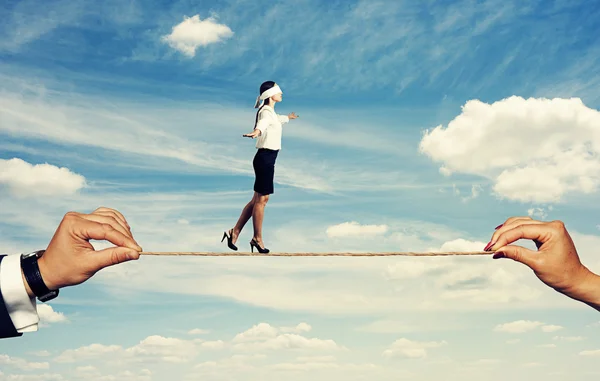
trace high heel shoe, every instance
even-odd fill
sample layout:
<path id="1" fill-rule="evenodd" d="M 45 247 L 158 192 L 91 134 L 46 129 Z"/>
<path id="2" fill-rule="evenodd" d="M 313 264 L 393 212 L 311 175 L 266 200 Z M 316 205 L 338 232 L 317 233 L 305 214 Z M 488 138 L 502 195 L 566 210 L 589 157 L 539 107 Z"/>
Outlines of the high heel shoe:
<path id="1" fill-rule="evenodd" d="M 232 233 L 233 229 L 231 229 L 228 235 L 228 232 L 224 232 L 223 238 L 222 238 L 221 242 L 223 242 L 227 237 L 227 243 L 228 247 L 232 250 L 236 251 L 239 249 L 233 244 L 232 237 Z"/>
<path id="2" fill-rule="evenodd" d="M 252 253 L 255 246 L 256 247 L 259 253 L 265 254 L 270 252 L 270 250 L 266 248 L 261 248 L 259 244 L 257 243 L 255 239 L 253 239 L 250 241 L 251 251 Z"/>

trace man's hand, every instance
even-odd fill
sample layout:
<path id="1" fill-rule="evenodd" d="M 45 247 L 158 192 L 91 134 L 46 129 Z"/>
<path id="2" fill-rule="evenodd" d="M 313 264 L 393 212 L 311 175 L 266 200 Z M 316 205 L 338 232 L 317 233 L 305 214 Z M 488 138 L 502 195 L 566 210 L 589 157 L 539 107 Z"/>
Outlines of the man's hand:
<path id="1" fill-rule="evenodd" d="M 68 212 L 63 218 L 45 252 L 38 261 L 41 274 L 45 284 L 51 290 L 83 283 L 91 277 L 98 271 L 106 267 L 131 260 L 137 260 L 142 249 L 133 238 L 129 225 L 121 213 L 112 209 L 101 207 L 90 214 L 85 214 L 74 212 Z M 89 241 L 90 239 L 99 240 L 106 240 L 113 243 L 116 247 L 95 251 Z M 25 281 L 28 294 L 33 297 L 33 294 Z"/>

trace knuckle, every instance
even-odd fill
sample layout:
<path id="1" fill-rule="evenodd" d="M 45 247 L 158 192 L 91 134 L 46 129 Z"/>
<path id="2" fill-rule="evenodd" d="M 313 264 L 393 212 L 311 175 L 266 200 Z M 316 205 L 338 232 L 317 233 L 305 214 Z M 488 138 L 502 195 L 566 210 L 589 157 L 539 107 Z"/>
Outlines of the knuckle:
<path id="1" fill-rule="evenodd" d="M 553 220 L 550 224 L 550 225 L 554 230 L 558 232 L 562 232 L 566 230 L 565 223 L 560 220 Z"/>
<path id="2" fill-rule="evenodd" d="M 66 219 L 71 219 L 77 216 L 77 213 L 73 211 L 70 211 L 66 213 L 64 217 Z"/>
<path id="3" fill-rule="evenodd" d="M 76 212 L 70 211 L 66 213 L 63 218 L 63 223 L 71 224 L 75 222 L 78 218 L 78 214 Z"/>
<path id="4" fill-rule="evenodd" d="M 120 257 L 116 251 L 113 251 L 110 256 L 109 259 L 109 266 L 116 265 L 120 263 L 121 263 Z"/>
<path id="5" fill-rule="evenodd" d="M 515 247 L 513 250 L 513 259 L 520 262 L 522 258 L 522 251 L 519 247 Z"/>

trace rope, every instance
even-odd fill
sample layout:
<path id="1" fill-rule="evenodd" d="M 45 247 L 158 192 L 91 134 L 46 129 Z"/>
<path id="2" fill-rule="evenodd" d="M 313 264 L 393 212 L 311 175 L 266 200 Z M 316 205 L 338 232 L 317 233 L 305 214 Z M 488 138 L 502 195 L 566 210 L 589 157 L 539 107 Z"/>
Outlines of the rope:
<path id="1" fill-rule="evenodd" d="M 329 256 L 365 257 L 384 256 L 457 256 L 490 255 L 494 253 L 490 251 L 458 252 L 449 252 L 361 252 L 323 252 L 273 253 L 262 254 L 257 252 L 252 253 L 250 252 L 141 252 L 140 255 L 167 256 L 281 256 L 285 257 L 300 256 L 304 257 Z"/>

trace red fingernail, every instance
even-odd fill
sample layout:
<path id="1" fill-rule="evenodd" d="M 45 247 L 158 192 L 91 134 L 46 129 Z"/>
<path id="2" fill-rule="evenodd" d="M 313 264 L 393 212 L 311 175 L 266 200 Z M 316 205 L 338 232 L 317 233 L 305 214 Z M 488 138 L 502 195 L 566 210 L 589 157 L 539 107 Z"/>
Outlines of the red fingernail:
<path id="1" fill-rule="evenodd" d="M 495 243 L 496 242 L 492 243 L 491 240 L 486 247 L 485 247 L 483 251 L 486 251 L 492 247 Z"/>
<path id="2" fill-rule="evenodd" d="M 498 225 L 494 230 L 496 230 L 502 227 L 504 225 L 502 224 Z"/>
<path id="3" fill-rule="evenodd" d="M 504 258 L 505 256 L 503 252 L 496 252 L 495 254 L 494 252 L 493 259 L 495 259 Z"/>

